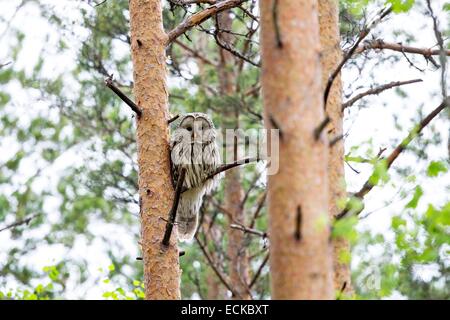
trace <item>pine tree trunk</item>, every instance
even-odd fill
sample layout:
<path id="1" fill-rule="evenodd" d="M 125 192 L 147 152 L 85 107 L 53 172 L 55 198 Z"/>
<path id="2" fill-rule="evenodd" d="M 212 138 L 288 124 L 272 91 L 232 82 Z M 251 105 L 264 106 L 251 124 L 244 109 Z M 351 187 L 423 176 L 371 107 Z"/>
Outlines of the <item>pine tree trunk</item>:
<path id="1" fill-rule="evenodd" d="M 317 0 L 298 0 L 264 1 L 260 0 L 261 13 L 262 81 L 266 128 L 278 127 L 281 131 L 279 155 L 279 173 L 268 177 L 268 196 L 270 247 L 270 259 L 272 298 L 277 299 L 333 299 L 331 247 L 329 242 L 328 205 L 328 142 L 324 133 L 317 142 L 313 132 L 324 118 L 322 95 L 319 30 Z"/>
<path id="2" fill-rule="evenodd" d="M 160 245 L 164 233 L 165 223 L 161 218 L 167 218 L 173 199 L 173 190 L 170 171 L 168 135 L 168 94 L 166 80 L 166 64 L 165 49 L 166 35 L 163 29 L 161 0 L 130 0 L 129 7 L 131 22 L 131 40 L 132 57 L 134 68 L 134 93 L 137 105 L 142 109 L 142 116 L 137 121 L 137 134 L 139 177 L 139 191 L 141 206 L 140 212 L 141 220 L 141 243 L 143 254 L 145 289 L 146 299 L 180 299 L 180 273 L 176 231 L 172 234 L 170 246 L 167 250 L 163 250 Z"/>
<path id="3" fill-rule="evenodd" d="M 238 230 L 228 228 L 228 244 L 227 253 L 229 257 L 229 274 L 230 284 L 235 291 L 236 295 L 231 298 L 235 299 L 250 299 L 247 286 L 248 280 L 248 262 L 247 251 L 244 244 L 244 234 Z M 224 206 L 231 216 L 228 220 L 229 224 L 234 223 L 238 223 L 245 224 L 245 220 L 243 208 L 241 205 L 244 193 L 241 182 L 241 171 L 239 167 L 225 172 L 225 190 L 224 195 L 225 201 Z M 234 75 L 234 70 L 235 60 L 233 55 L 220 47 L 220 63 L 218 67 L 221 93 L 224 96 L 230 96 L 234 94 L 236 78 Z M 225 11 L 218 14 L 217 18 L 221 29 L 226 30 L 231 30 L 232 22 L 229 11 Z M 237 128 L 239 124 L 239 114 L 238 110 L 227 110 L 226 116 L 233 128 Z M 222 32 L 219 36 L 222 42 L 231 46 L 231 34 Z M 235 152 L 233 146 L 227 150 L 227 154 Z"/>
<path id="4" fill-rule="evenodd" d="M 330 75 L 335 69 L 337 65 L 342 59 L 342 54 L 340 46 L 339 17 L 339 5 L 337 0 L 324 0 L 319 2 L 319 13 L 320 35 L 322 50 L 322 79 L 324 88 Z M 329 149 L 328 169 L 329 183 L 329 208 L 330 218 L 333 219 L 339 212 L 338 201 L 346 198 L 346 193 L 344 169 L 344 144 L 342 139 Z M 329 95 L 326 109 L 331 121 L 327 129 L 330 141 L 343 134 L 342 91 L 342 85 L 341 78 L 339 75 L 335 80 Z M 344 288 L 345 293 L 351 293 L 351 276 L 349 264 L 341 260 L 341 256 L 343 252 L 348 252 L 350 248 L 348 242 L 344 239 L 333 239 L 334 289 L 339 292 Z"/>

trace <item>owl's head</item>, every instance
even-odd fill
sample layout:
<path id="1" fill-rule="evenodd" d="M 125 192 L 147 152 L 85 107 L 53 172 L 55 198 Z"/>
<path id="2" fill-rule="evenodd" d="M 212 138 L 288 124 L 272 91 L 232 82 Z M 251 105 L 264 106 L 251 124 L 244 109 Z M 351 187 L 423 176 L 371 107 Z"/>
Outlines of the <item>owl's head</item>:
<path id="1" fill-rule="evenodd" d="M 216 136 L 215 127 L 211 119 L 207 114 L 201 113 L 188 113 L 181 116 L 176 127 L 176 131 L 181 130 L 186 137 L 190 137 L 191 142 L 196 143 L 203 143 L 203 144 L 212 142 Z"/>

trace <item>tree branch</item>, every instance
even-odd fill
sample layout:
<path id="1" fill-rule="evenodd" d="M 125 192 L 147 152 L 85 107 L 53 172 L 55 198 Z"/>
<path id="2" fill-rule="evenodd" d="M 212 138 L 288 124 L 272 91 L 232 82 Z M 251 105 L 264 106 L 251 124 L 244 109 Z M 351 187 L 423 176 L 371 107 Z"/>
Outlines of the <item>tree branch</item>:
<path id="1" fill-rule="evenodd" d="M 167 0 L 171 3 L 175 5 L 182 6 L 190 5 L 195 4 L 214 4 L 218 1 L 216 0 Z"/>
<path id="2" fill-rule="evenodd" d="M 261 159 L 251 157 L 247 157 L 249 158 L 241 159 L 229 164 L 225 164 L 220 166 L 211 174 L 203 181 L 203 183 L 221 173 L 234 168 L 242 165 L 259 161 Z M 182 191 L 183 194 L 185 192 L 189 189 L 185 188 Z"/>
<path id="3" fill-rule="evenodd" d="M 13 62 L 9 62 L 1 64 L 0 65 L 0 69 L 2 69 L 2 68 L 7 66 L 11 64 Z"/>
<path id="4" fill-rule="evenodd" d="M 389 43 L 385 42 L 381 39 L 373 39 L 375 40 L 368 41 L 363 44 L 356 49 L 353 54 L 358 54 L 362 53 L 367 50 L 375 49 L 396 51 L 397 52 L 423 55 L 425 57 L 437 56 L 441 54 L 442 50 L 438 49 L 424 48 L 420 48 L 409 46 L 404 45 L 400 43 Z M 445 56 L 450 56 L 450 50 L 444 50 Z"/>
<path id="5" fill-rule="evenodd" d="M 268 233 L 267 232 L 263 232 L 259 230 L 246 227 L 240 224 L 230 224 L 230 228 L 242 231 L 242 232 L 251 234 L 259 236 L 263 238 L 267 238 L 268 237 Z"/>
<path id="6" fill-rule="evenodd" d="M 223 172 L 234 168 L 242 165 L 251 163 L 258 162 L 260 159 L 252 157 L 248 157 L 248 158 L 243 159 L 235 161 L 235 162 L 228 164 L 221 165 L 220 167 L 215 170 L 215 172 L 208 176 L 206 180 L 210 179 L 219 174 Z"/>
<path id="7" fill-rule="evenodd" d="M 441 112 L 450 105 L 450 97 L 447 97 L 442 103 L 422 120 L 418 125 L 413 128 L 408 135 L 391 153 L 386 159 L 385 157 L 386 165 L 386 169 L 388 170 L 401 153 L 402 153 L 413 139 L 418 136 L 425 127 Z M 366 195 L 372 190 L 375 185 L 370 182 L 370 179 L 368 179 L 363 186 L 357 193 L 353 194 L 353 197 L 363 200 Z M 347 215 L 351 208 L 347 205 L 345 209 L 340 212 L 335 218 L 337 220 L 341 219 Z M 360 211 L 355 213 L 359 216 Z"/>
<path id="8" fill-rule="evenodd" d="M 259 267 L 257 271 L 251 281 L 249 285 L 250 290 L 259 278 L 264 267 L 267 263 L 269 259 L 269 253 L 267 253 L 263 261 Z"/>
<path id="9" fill-rule="evenodd" d="M 192 57 L 196 58 L 205 63 L 213 66 L 217 67 L 217 64 L 210 60 L 204 56 L 200 54 L 194 49 L 191 48 L 186 45 L 181 41 L 177 39 L 176 39 L 172 42 L 175 44 L 176 44 L 186 51 L 189 52 L 192 56 Z"/>
<path id="10" fill-rule="evenodd" d="M 198 25 L 213 16 L 222 11 L 234 8 L 249 0 L 226 0 L 214 4 L 203 10 L 192 15 L 185 20 L 167 34 L 168 38 L 167 43 L 168 44 L 172 42 L 181 35 L 183 34 L 193 27 Z"/>
<path id="11" fill-rule="evenodd" d="M 195 237 L 196 241 L 204 255 L 207 260 L 208 263 L 213 270 L 215 272 L 219 279 L 231 293 L 235 296 L 240 297 L 237 293 L 231 286 L 228 282 L 225 277 L 218 269 L 216 265 L 207 251 L 205 246 L 198 237 L 196 234 Z"/>
<path id="12" fill-rule="evenodd" d="M 169 219 L 167 222 L 164 237 L 162 241 L 162 245 L 165 247 L 169 247 L 170 239 L 173 227 L 175 223 L 177 210 L 178 208 L 179 201 L 182 193 L 182 187 L 185 179 L 186 169 L 187 168 L 182 168 L 180 175 L 177 182 L 174 199 L 169 215 Z"/>
<path id="13" fill-rule="evenodd" d="M 15 228 L 22 225 L 28 225 L 32 220 L 38 216 L 40 215 L 38 214 L 36 214 L 34 215 L 22 220 L 19 220 L 11 224 L 4 227 L 5 228 L 0 229 L 0 233 L 1 232 L 11 229 Z"/>
<path id="14" fill-rule="evenodd" d="M 170 124 L 174 122 L 175 121 L 180 118 L 180 115 L 177 115 L 168 120 L 168 124 Z"/>
<path id="15" fill-rule="evenodd" d="M 433 21 L 433 27 L 438 46 L 439 46 L 439 58 L 441 65 L 441 83 L 442 95 L 444 99 L 447 95 L 446 72 L 446 67 L 447 61 L 445 52 L 444 41 L 442 35 L 442 34 L 439 30 L 438 23 L 438 19 L 434 13 L 431 3 L 431 0 L 427 0 L 427 6 L 429 10 L 429 12 Z"/>
<path id="16" fill-rule="evenodd" d="M 334 71 L 330 76 L 327 82 L 324 93 L 324 109 L 326 109 L 327 102 L 330 91 L 334 81 L 341 71 L 343 67 L 346 63 L 353 55 L 358 48 L 360 44 L 369 34 L 372 29 L 385 17 L 392 12 L 392 8 L 387 8 L 389 9 L 384 9 L 380 11 L 379 17 L 370 24 L 364 27 L 360 33 L 357 40 L 352 47 L 348 50 L 339 64 Z"/>
<path id="17" fill-rule="evenodd" d="M 118 88 L 114 85 L 112 76 L 111 76 L 106 79 L 105 80 L 105 85 L 109 88 L 123 101 L 136 113 L 139 118 L 142 114 L 142 110 L 130 99 Z"/>
<path id="18" fill-rule="evenodd" d="M 359 94 L 349 100 L 342 105 L 342 111 L 351 106 L 356 102 L 361 99 L 369 95 L 377 95 L 382 92 L 389 89 L 400 86 L 415 83 L 424 81 L 421 79 L 415 79 L 413 80 L 403 81 L 399 81 L 393 82 L 376 87 Z"/>

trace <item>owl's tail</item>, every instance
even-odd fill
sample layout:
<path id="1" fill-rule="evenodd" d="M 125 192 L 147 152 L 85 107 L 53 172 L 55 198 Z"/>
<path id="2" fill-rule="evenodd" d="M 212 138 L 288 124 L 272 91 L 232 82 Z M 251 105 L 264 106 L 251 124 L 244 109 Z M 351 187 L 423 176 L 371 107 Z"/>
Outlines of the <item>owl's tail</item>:
<path id="1" fill-rule="evenodd" d="M 183 193 L 180 200 L 177 212 L 177 218 L 176 220 L 178 228 L 178 235 L 180 241 L 187 241 L 192 240 L 196 232 L 198 223 L 198 216 L 199 210 L 201 205 L 204 192 L 199 188 L 193 188 Z"/>

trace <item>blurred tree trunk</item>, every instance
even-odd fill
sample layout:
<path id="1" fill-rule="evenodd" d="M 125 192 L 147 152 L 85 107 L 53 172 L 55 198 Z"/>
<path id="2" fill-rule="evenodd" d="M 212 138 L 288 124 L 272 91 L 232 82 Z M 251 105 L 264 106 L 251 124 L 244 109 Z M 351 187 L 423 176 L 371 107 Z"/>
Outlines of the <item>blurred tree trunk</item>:
<path id="1" fill-rule="evenodd" d="M 168 135 L 168 94 L 166 82 L 166 62 L 165 51 L 166 35 L 163 29 L 161 0 L 130 0 L 129 7 L 131 22 L 131 40 L 132 57 L 134 68 L 134 93 L 137 105 L 142 109 L 143 114 L 137 121 L 137 136 L 138 152 L 140 209 L 141 223 L 141 242 L 143 254 L 145 289 L 146 299 L 180 299 L 180 273 L 176 232 L 172 234 L 170 246 L 167 250 L 162 250 L 160 244 L 164 233 L 165 223 L 160 217 L 167 217 L 173 199 L 173 195 L 170 170 Z"/>
<path id="2" fill-rule="evenodd" d="M 317 0 L 259 1 L 261 10 L 262 82 L 266 128 L 280 128 L 279 173 L 268 177 L 268 202 L 269 216 L 271 281 L 272 295 L 273 299 L 333 299 L 331 247 L 329 240 L 328 209 L 328 140 L 324 134 L 316 141 L 314 131 L 324 118 L 320 57 L 320 45 Z"/>
<path id="3" fill-rule="evenodd" d="M 342 59 L 342 54 L 340 46 L 339 17 L 339 4 L 337 0 L 324 0 L 319 2 L 319 13 L 320 35 L 322 50 L 322 82 L 324 88 L 329 77 Z M 338 200 L 346 198 L 346 193 L 344 167 L 344 144 L 342 139 L 329 149 L 328 169 L 329 185 L 329 210 L 330 218 L 332 219 L 339 213 Z M 327 129 L 329 141 L 343 134 L 342 91 L 342 84 L 340 74 L 335 80 L 330 92 L 326 109 L 331 121 Z M 334 289 L 339 292 L 344 288 L 344 292 L 348 294 L 352 292 L 351 285 L 351 276 L 349 263 L 341 262 L 340 254 L 350 250 L 348 242 L 344 238 L 333 239 Z"/>
<path id="4" fill-rule="evenodd" d="M 249 299 L 251 298 L 248 292 L 248 260 L 246 248 L 244 244 L 245 236 L 241 231 L 228 228 L 228 244 L 227 253 L 229 257 L 229 272 L 230 284 L 236 292 L 236 296 L 231 297 L 234 299 Z M 238 223 L 245 224 L 244 211 L 242 205 L 244 193 L 241 183 L 242 178 L 240 168 L 236 168 L 225 172 L 224 206 L 231 216 L 228 217 L 229 223 Z M 235 69 L 235 59 L 233 55 L 226 50 L 219 48 L 220 60 L 218 71 L 221 95 L 224 97 L 233 96 L 235 92 L 235 84 L 237 80 L 234 73 Z M 225 106 L 228 108 L 225 115 L 227 124 L 226 128 L 238 128 L 239 124 L 239 111 L 236 106 Z M 232 26 L 232 19 L 229 11 L 225 11 L 218 14 L 217 18 L 220 29 L 225 30 L 231 30 Z M 218 35 L 222 43 L 232 46 L 232 38 L 231 34 L 222 32 Z M 234 148 L 232 146 L 226 150 L 227 154 L 234 154 Z"/>

